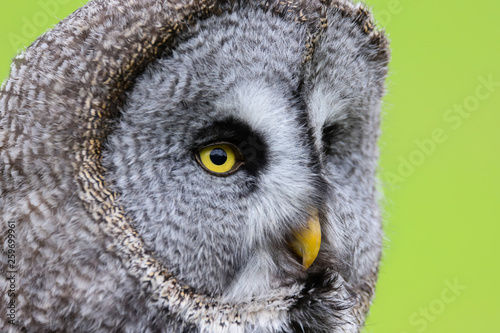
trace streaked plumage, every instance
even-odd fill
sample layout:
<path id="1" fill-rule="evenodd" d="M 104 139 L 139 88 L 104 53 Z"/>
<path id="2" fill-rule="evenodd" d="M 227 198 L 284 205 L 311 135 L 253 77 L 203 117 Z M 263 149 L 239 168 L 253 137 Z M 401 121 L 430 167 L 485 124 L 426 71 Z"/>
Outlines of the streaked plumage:
<path id="1" fill-rule="evenodd" d="M 385 36 L 374 28 L 369 12 L 347 1 L 224 1 L 96 0 L 83 7 L 40 38 L 14 61 L 11 74 L 0 92 L 0 215 L 2 219 L 2 268 L 5 272 L 8 254 L 7 221 L 15 224 L 17 239 L 16 327 L 0 316 L 0 330 L 9 332 L 25 326 L 28 332 L 359 332 L 373 295 L 381 249 L 381 232 L 376 177 L 380 105 L 389 56 Z M 319 231 L 305 231 L 317 224 L 321 229 L 321 246 L 318 254 L 302 255 L 301 251 L 319 246 Z M 2 279 L 0 287 L 5 292 L 10 286 Z M 1 302 L 0 309 L 3 315 L 7 302 Z"/>

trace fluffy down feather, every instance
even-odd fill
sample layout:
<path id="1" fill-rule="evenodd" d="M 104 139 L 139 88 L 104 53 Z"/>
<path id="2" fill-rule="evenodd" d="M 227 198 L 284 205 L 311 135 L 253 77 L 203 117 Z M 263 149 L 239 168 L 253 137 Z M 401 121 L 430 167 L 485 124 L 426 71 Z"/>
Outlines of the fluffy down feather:
<path id="1" fill-rule="evenodd" d="M 1 264 L 3 274 L 13 279 L 1 279 L 0 331 L 11 332 L 357 332 L 362 325 L 374 292 L 381 247 L 381 232 L 375 179 L 380 106 L 389 55 L 385 36 L 374 28 L 370 14 L 361 6 L 345 1 L 229 1 L 93 0 L 45 34 L 13 61 L 10 76 L 0 91 L 0 174 Z M 216 177 L 202 169 L 194 156 L 201 147 L 220 141 L 233 143 L 245 156 L 245 164 L 231 176 Z M 318 209 L 323 238 L 319 256 L 309 270 L 305 272 L 287 245 L 294 230 L 304 227 L 312 208 Z"/>

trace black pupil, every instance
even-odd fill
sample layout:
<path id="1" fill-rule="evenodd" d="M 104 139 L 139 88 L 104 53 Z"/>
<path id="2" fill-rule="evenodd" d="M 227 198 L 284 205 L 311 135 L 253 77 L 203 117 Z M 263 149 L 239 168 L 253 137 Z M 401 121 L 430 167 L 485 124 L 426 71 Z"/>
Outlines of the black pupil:
<path id="1" fill-rule="evenodd" d="M 210 153 L 210 159 L 214 165 L 223 165 L 227 160 L 227 154 L 223 149 L 219 148 L 214 148 Z"/>

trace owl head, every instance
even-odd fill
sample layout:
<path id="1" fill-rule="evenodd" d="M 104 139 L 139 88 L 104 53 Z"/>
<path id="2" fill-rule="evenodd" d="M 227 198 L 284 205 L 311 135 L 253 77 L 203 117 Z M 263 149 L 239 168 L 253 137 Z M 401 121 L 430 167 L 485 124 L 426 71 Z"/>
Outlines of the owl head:
<path id="1" fill-rule="evenodd" d="M 380 110 L 389 55 L 386 37 L 375 28 L 370 13 L 361 5 L 344 0 L 332 1 L 289 0 L 285 1 L 94 1 L 83 7 L 40 38 L 17 59 L 0 96 L 0 143 L 3 167 L 1 190 L 5 194 L 1 217 L 15 223 L 23 249 L 16 268 L 19 273 L 17 325 L 31 331 L 242 332 L 357 332 L 363 323 L 374 293 L 381 248 L 381 231 L 376 176 Z M 0 320 L 0 327 L 11 325 Z"/>

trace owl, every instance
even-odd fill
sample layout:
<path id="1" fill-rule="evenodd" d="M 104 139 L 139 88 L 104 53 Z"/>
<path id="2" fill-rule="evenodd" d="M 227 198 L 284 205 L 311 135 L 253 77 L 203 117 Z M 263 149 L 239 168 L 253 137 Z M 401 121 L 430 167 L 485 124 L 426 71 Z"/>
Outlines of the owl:
<path id="1" fill-rule="evenodd" d="M 378 187 L 376 179 L 380 110 L 389 58 L 388 40 L 363 5 L 339 0 L 93 0 L 43 35 L 12 61 L 11 74 L 0 91 L 0 204 L 1 230 L 0 331 L 5 332 L 170 332 L 174 333 L 271 332 L 360 332 L 373 297 L 382 245 Z"/>

